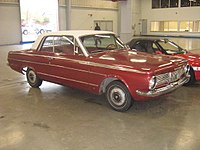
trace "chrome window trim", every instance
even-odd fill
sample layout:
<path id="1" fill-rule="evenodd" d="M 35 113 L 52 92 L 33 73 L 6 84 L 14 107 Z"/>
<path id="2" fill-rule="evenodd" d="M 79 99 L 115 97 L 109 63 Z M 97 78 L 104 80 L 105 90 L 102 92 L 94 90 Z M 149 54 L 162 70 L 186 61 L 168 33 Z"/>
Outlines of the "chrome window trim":
<path id="1" fill-rule="evenodd" d="M 38 72 L 38 74 L 47 76 L 56 78 L 66 80 L 75 82 L 88 85 L 96 87 L 100 86 L 96 84 L 95 84 L 82 81 L 78 80 L 70 79 L 71 78 L 66 78 L 58 76 L 47 74 L 40 72 Z"/>

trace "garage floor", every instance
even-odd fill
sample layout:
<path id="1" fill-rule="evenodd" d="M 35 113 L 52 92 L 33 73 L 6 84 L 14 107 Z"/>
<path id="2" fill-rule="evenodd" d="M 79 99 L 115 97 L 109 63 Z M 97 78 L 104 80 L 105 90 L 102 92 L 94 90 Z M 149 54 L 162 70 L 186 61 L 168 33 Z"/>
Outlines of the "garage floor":
<path id="1" fill-rule="evenodd" d="M 7 52 L 10 50 L 15 50 L 30 47 L 30 45 L 25 45 L 21 46 L 1 46 L 0 49 L 0 136 L 0 150 L 133 150 L 200 150 L 200 82 L 190 87 L 182 87 L 166 97 L 162 97 L 158 99 L 146 102 L 135 102 L 132 108 L 128 111 L 124 113 L 117 112 L 111 109 L 103 96 L 98 96 L 74 89 L 46 82 L 44 82 L 40 89 L 36 89 L 32 88 L 28 85 L 24 76 L 11 70 L 6 64 Z M 200 53 L 200 39 L 172 39 L 177 41 L 187 48 L 195 50 L 198 53 Z"/>

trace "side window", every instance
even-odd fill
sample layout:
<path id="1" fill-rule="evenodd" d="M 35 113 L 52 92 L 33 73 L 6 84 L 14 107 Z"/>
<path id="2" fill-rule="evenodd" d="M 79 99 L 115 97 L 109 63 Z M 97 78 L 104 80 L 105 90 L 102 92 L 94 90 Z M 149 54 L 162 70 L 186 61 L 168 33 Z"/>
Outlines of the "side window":
<path id="1" fill-rule="evenodd" d="M 47 52 L 63 53 L 67 54 L 74 55 L 74 38 L 71 36 L 51 36 L 47 37 L 43 43 L 43 45 L 41 47 L 40 51 Z"/>
<path id="2" fill-rule="evenodd" d="M 153 44 L 155 43 L 151 41 L 146 41 L 147 47 L 146 49 L 148 53 L 152 53 L 150 54 L 154 53 Z"/>
<path id="3" fill-rule="evenodd" d="M 54 52 L 57 53 L 63 53 L 71 55 L 74 55 L 74 38 L 70 36 L 56 36 L 58 37 L 54 37 Z"/>
<path id="4" fill-rule="evenodd" d="M 134 46 L 135 49 L 142 52 L 146 52 L 146 48 L 144 42 L 142 41 L 137 41 Z"/>
<path id="5" fill-rule="evenodd" d="M 153 42 L 152 46 L 154 50 L 158 50 L 159 49 L 157 45 L 154 43 Z"/>
<path id="6" fill-rule="evenodd" d="M 54 43 L 53 45 L 54 41 L 53 43 L 53 37 L 47 37 L 43 43 L 42 47 L 41 47 L 40 51 L 45 52 L 53 52 L 53 47 Z"/>

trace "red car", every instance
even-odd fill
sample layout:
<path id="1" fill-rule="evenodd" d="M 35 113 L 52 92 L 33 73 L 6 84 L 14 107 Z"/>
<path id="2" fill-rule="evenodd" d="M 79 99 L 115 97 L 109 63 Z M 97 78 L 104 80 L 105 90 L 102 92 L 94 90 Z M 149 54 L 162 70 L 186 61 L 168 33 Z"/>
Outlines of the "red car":
<path id="1" fill-rule="evenodd" d="M 101 94 L 105 93 L 107 100 L 112 108 L 118 111 L 126 111 L 131 107 L 133 100 L 145 100 L 160 96 L 173 91 L 189 80 L 188 75 L 189 67 L 186 60 L 181 58 L 172 58 L 165 56 L 157 56 L 129 50 L 113 32 L 101 31 L 80 31 L 63 31 L 52 33 L 46 33 L 38 37 L 31 49 L 19 51 L 10 51 L 8 54 L 8 65 L 14 70 L 26 74 L 27 80 L 30 85 L 35 88 L 39 87 L 42 83 L 43 80 L 56 83 L 81 89 L 97 94 Z"/>
<path id="2" fill-rule="evenodd" d="M 153 54 L 162 54 L 174 56 L 178 56 L 187 59 L 190 66 L 190 72 L 189 70 L 190 76 L 190 80 L 184 85 L 190 85 L 196 83 L 194 82 L 200 80 L 200 55 L 198 54 L 194 54 L 182 48 L 175 43 L 167 39 L 155 39 L 139 38 L 135 38 L 126 44 L 132 49 L 136 49 L 138 51 L 145 52 Z"/>

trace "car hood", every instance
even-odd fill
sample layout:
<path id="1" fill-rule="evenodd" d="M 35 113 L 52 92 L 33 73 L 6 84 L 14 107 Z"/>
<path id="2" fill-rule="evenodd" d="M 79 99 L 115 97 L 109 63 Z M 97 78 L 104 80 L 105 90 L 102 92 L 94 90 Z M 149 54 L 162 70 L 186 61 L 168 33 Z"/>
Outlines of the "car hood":
<path id="1" fill-rule="evenodd" d="M 193 66 L 200 66 L 200 54 L 196 54 L 189 52 L 185 54 L 182 54 L 176 55 L 182 57 L 188 60 L 189 63 Z"/>
<path id="2" fill-rule="evenodd" d="M 170 69 L 171 71 L 183 64 L 187 62 L 187 60 L 178 57 L 166 56 L 149 54 L 141 52 L 130 50 L 113 50 L 111 51 L 95 54 L 91 56 L 94 60 L 95 61 L 102 64 L 107 64 L 123 68 L 133 69 L 139 71 L 152 72 L 156 73 L 155 72 L 159 73 L 162 72 L 166 72 L 166 70 L 164 69 L 168 68 L 168 72 Z"/>

